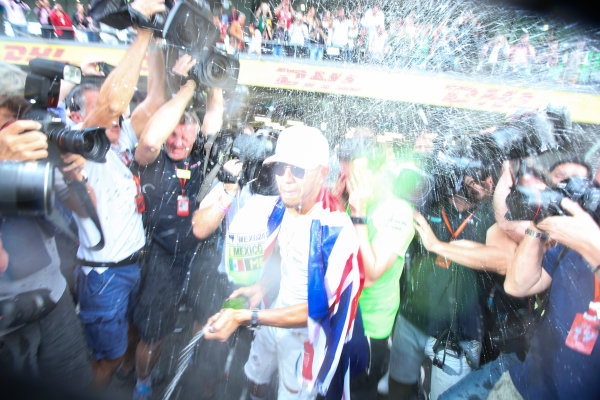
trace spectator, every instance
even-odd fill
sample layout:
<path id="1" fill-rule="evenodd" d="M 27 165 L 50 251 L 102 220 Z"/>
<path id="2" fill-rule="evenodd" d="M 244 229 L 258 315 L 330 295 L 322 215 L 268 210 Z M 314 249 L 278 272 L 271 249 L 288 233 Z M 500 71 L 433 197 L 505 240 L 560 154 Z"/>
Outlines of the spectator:
<path id="1" fill-rule="evenodd" d="M 74 33 L 73 26 L 71 20 L 68 15 L 64 13 L 62 5 L 59 3 L 55 3 L 54 7 L 50 13 L 49 17 L 51 21 L 55 28 L 54 31 L 55 35 L 60 39 L 67 40 L 74 40 Z"/>
<path id="2" fill-rule="evenodd" d="M 250 24 L 249 26 L 250 42 L 248 48 L 248 55 L 253 53 L 260 56 L 262 51 L 262 35 L 259 29 Z"/>
<path id="3" fill-rule="evenodd" d="M 366 28 L 369 41 L 371 40 L 371 37 L 377 33 L 377 28 L 380 26 L 384 26 L 385 22 L 385 16 L 383 12 L 378 4 L 374 4 L 371 8 L 366 10 L 364 15 L 360 22 L 360 24 Z"/>
<path id="4" fill-rule="evenodd" d="M 344 7 L 337 10 L 335 19 L 333 21 L 331 37 L 331 46 L 339 49 L 341 58 L 343 61 L 347 61 L 351 59 L 351 54 L 349 48 L 349 40 L 350 22 L 345 16 Z"/>
<path id="5" fill-rule="evenodd" d="M 85 17 L 87 22 L 87 26 L 88 30 L 87 35 L 88 42 L 92 42 L 93 43 L 97 42 L 101 42 L 100 34 L 99 33 L 101 29 L 100 27 L 100 23 L 96 20 L 90 15 L 91 11 L 91 1 L 87 6 L 86 16 Z"/>
<path id="6" fill-rule="evenodd" d="M 224 309 L 210 318 L 205 326 L 205 338 L 225 340 L 241 325 L 261 326 L 254 340 L 245 369 L 246 375 L 252 384 L 252 396 L 259 397 L 266 395 L 267 385 L 276 369 L 279 374 L 278 398 L 313 398 L 316 393 L 338 399 L 347 394 L 349 359 L 346 352 L 340 353 L 351 337 L 356 303 L 362 287 L 357 257 L 358 243 L 349 218 L 343 211 L 337 211 L 336 202 L 323 186 L 328 171 L 329 149 L 327 141 L 317 129 L 303 126 L 297 126 L 286 129 L 280 134 L 274 155 L 266 159 L 264 163 L 272 164 L 279 192 L 281 196 L 269 218 L 270 238 L 277 243 L 281 257 L 281 266 L 268 264 L 273 270 L 265 271 L 257 284 L 235 290 L 230 297 L 245 296 L 249 299 L 251 309 Z M 269 309 L 256 308 L 267 291 L 273 284 L 281 286 L 277 298 Z M 296 365 L 302 357 L 304 385 L 298 379 Z M 339 257 L 323 257 L 324 254 L 336 254 L 339 250 Z M 345 266 L 348 273 L 341 277 Z M 307 354 L 313 354 L 314 358 L 309 359 Z M 310 234 L 317 231 L 323 235 Z"/>
<path id="7" fill-rule="evenodd" d="M 363 26 L 359 26 L 359 33 L 356 42 L 355 48 L 353 53 L 355 62 L 365 62 L 368 58 L 368 53 L 369 45 L 367 35 L 367 29 Z"/>
<path id="8" fill-rule="evenodd" d="M 309 26 L 309 42 L 310 60 L 322 60 L 324 53 L 324 49 L 328 40 L 328 38 L 324 32 L 321 25 L 321 21 L 316 17 Z"/>
<path id="9" fill-rule="evenodd" d="M 76 3 L 76 10 L 74 14 L 72 16 L 71 21 L 74 23 L 74 27 L 78 29 L 85 30 L 86 30 L 88 26 L 88 22 L 86 18 L 85 13 L 84 6 L 80 3 Z"/>
<path id="10" fill-rule="evenodd" d="M 50 4 L 49 0 L 41 0 L 39 9 L 38 20 L 41 26 L 41 33 L 43 38 L 49 39 L 53 37 L 53 32 L 52 23 L 49 17 L 51 12 Z"/>
<path id="11" fill-rule="evenodd" d="M 281 21 L 283 27 L 287 30 L 289 30 L 292 24 L 293 19 L 295 16 L 295 12 L 292 7 L 289 0 L 282 0 L 279 4 L 274 10 L 277 17 L 277 22 Z"/>
<path id="12" fill-rule="evenodd" d="M 270 42 L 274 40 L 274 33 L 271 20 L 270 19 L 267 23 L 265 30 L 263 34 L 262 40 L 265 42 Z"/>
<path id="13" fill-rule="evenodd" d="M 21 36 L 28 36 L 27 25 L 27 21 L 25 15 L 25 11 L 29 11 L 30 7 L 23 1 L 7 0 L 0 0 L 0 4 L 4 9 L 6 13 L 6 18 L 11 26 L 13 30 L 14 36 L 18 37 Z"/>
<path id="14" fill-rule="evenodd" d="M 295 17 L 294 22 L 289 29 L 289 43 L 292 47 L 294 57 L 301 57 L 304 53 L 305 44 L 308 42 L 309 36 L 308 32 L 308 28 L 303 21 L 302 13 L 296 13 Z"/>
<path id="15" fill-rule="evenodd" d="M 388 43 L 388 35 L 385 26 L 381 25 L 376 28 L 376 32 L 372 34 L 369 42 L 368 51 L 369 57 L 371 61 L 378 63 L 383 62 L 384 58 L 389 54 L 390 50 Z"/>
<path id="16" fill-rule="evenodd" d="M 523 33 L 520 38 L 519 43 L 511 48 L 510 53 L 510 63 L 512 68 L 512 72 L 518 74 L 529 74 L 531 70 L 531 64 L 535 61 L 536 53 L 534 46 L 529 43 L 529 33 Z"/>
<path id="17" fill-rule="evenodd" d="M 245 14 L 238 12 L 238 18 L 232 21 L 229 28 L 229 32 L 230 44 L 232 48 L 238 51 L 243 51 L 245 48 L 245 23 L 246 19 Z"/>
<path id="18" fill-rule="evenodd" d="M 261 2 L 255 13 L 256 22 L 256 26 L 259 30 L 262 36 L 266 29 L 268 21 L 273 21 L 273 15 L 269 3 L 265 2 Z"/>
<path id="19" fill-rule="evenodd" d="M 505 36 L 501 34 L 498 34 L 490 41 L 483 46 L 481 53 L 483 60 L 482 71 L 493 74 L 505 72 L 506 63 L 510 53 L 510 46 Z"/>
<path id="20" fill-rule="evenodd" d="M 285 55 L 284 46 L 288 43 L 289 39 L 289 31 L 285 28 L 284 21 L 277 21 L 276 27 L 273 33 L 273 42 L 274 40 L 273 49 L 273 56 L 281 56 Z"/>

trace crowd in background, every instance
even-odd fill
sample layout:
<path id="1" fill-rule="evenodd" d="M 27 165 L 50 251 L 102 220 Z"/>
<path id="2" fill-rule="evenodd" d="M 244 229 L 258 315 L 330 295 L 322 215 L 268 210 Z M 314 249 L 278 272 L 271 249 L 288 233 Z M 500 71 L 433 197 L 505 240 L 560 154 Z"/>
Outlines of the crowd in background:
<path id="1" fill-rule="evenodd" d="M 559 38 L 554 27 L 546 25 L 540 33 L 531 38 L 527 28 L 515 28 L 496 25 L 491 28 L 481 22 L 476 10 L 469 10 L 439 18 L 429 18 L 427 13 L 418 13 L 414 10 L 384 10 L 379 6 L 363 7 L 360 2 L 331 10 L 320 7 L 295 9 L 288 0 L 279 3 L 261 2 L 254 12 L 247 15 L 232 5 L 215 12 L 214 21 L 221 31 L 220 44 L 230 52 L 238 52 L 264 56 L 288 57 L 361 63 L 374 63 L 396 68 L 407 68 L 438 72 L 451 72 L 525 78 L 536 81 L 548 81 L 560 84 L 595 84 L 600 78 L 600 53 L 591 39 L 572 35 L 567 39 Z M 76 3 L 76 11 L 69 17 L 58 2 L 51 7 L 49 0 L 38 0 L 32 10 L 24 1 L 2 0 L 0 5 L 4 10 L 3 17 L 12 31 L 5 31 L 5 23 L 0 23 L 1 33 L 17 36 L 34 36 L 28 30 L 28 20 L 39 22 L 41 37 L 113 44 L 129 42 L 134 35 L 129 30 L 118 31 L 93 19 L 89 14 L 91 4 Z"/>

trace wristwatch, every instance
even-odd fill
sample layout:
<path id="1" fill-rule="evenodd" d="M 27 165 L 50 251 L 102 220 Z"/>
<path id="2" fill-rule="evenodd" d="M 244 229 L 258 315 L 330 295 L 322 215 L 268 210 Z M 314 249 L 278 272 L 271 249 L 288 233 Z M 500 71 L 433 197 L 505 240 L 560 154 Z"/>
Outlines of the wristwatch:
<path id="1" fill-rule="evenodd" d="M 258 319 L 258 313 L 259 309 L 257 308 L 253 308 L 251 311 L 251 319 L 250 326 L 253 328 L 255 328 L 259 326 Z"/>
<path id="2" fill-rule="evenodd" d="M 352 217 L 352 216 L 350 217 L 353 224 L 366 224 L 367 222 L 367 221 L 366 217 Z"/>
<path id="3" fill-rule="evenodd" d="M 527 228 L 525 232 L 528 235 L 535 238 L 539 238 L 542 240 L 546 240 L 550 237 L 549 236 L 548 234 L 535 231 L 530 228 Z"/>

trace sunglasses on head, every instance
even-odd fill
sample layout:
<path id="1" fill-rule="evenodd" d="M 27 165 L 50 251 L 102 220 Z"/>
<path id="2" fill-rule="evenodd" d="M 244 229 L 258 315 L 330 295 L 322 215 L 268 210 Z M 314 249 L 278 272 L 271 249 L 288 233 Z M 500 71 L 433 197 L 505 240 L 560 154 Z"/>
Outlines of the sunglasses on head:
<path id="1" fill-rule="evenodd" d="M 285 173 L 286 167 L 289 167 L 291 172 L 293 176 L 300 179 L 304 178 L 304 177 L 306 173 L 306 169 L 280 162 L 276 162 L 275 164 L 274 162 L 272 169 L 275 175 L 279 176 L 283 176 Z"/>

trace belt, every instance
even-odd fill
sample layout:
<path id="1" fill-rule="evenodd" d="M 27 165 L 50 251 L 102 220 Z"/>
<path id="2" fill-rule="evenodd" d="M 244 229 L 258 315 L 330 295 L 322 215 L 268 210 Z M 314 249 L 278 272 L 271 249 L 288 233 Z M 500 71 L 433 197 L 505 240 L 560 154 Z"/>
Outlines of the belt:
<path id="1" fill-rule="evenodd" d="M 84 266 L 97 267 L 104 267 L 109 268 L 120 267 L 130 265 L 136 263 L 143 254 L 143 250 L 138 250 L 138 251 L 127 257 L 117 262 L 98 262 L 83 260 L 78 258 L 77 261 L 80 265 Z"/>

